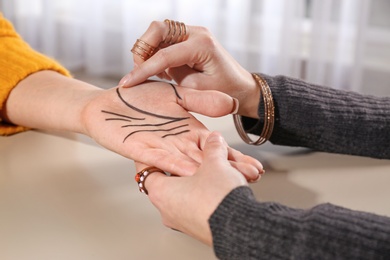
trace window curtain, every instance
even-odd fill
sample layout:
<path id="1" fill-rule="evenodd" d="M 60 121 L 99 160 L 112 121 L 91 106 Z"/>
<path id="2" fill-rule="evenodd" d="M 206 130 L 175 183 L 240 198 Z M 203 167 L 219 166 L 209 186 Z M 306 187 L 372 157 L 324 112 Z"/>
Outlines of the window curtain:
<path id="1" fill-rule="evenodd" d="M 133 65 L 130 50 L 134 42 L 147 28 L 152 20 L 163 20 L 167 18 L 184 22 L 189 25 L 200 25 L 208 27 L 225 48 L 249 71 L 266 73 L 272 75 L 282 74 L 337 88 L 361 91 L 365 68 L 389 71 L 390 49 L 388 14 L 390 7 L 387 0 L 195 0 L 82 0 L 0 0 L 1 13 L 12 21 L 20 34 L 36 49 L 57 59 L 71 70 L 82 69 L 91 74 L 119 77 L 129 71 Z M 383 9 L 382 20 L 376 21 L 378 13 L 372 8 Z"/>

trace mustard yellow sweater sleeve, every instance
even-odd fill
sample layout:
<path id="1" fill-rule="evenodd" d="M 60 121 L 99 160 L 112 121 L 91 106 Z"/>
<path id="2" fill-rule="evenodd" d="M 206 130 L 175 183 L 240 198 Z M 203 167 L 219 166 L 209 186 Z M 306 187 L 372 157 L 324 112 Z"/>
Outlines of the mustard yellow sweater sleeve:
<path id="1" fill-rule="evenodd" d="M 14 87 L 22 80 L 31 74 L 43 70 L 53 70 L 67 76 L 70 76 L 69 72 L 54 60 L 39 53 L 32 49 L 15 31 L 11 23 L 4 18 L 0 12 L 0 111 L 3 109 L 7 98 Z M 6 122 L 0 116 L 0 135 L 8 135 L 27 130 L 27 128 L 10 124 Z"/>

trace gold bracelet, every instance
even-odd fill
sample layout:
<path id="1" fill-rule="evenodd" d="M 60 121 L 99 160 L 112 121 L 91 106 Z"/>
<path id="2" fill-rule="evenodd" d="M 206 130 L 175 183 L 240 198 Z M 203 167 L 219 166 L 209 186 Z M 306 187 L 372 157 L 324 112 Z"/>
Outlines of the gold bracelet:
<path id="1" fill-rule="evenodd" d="M 269 86 L 265 80 L 261 77 L 256 74 L 252 73 L 253 77 L 260 89 L 260 94 L 262 95 L 264 104 L 264 122 L 263 129 L 258 139 L 259 140 L 254 141 L 248 136 L 243 127 L 241 116 L 236 114 L 233 115 L 234 123 L 237 131 L 242 140 L 246 143 L 252 145 L 260 145 L 266 142 L 271 137 L 273 130 L 275 118 L 273 97 Z"/>

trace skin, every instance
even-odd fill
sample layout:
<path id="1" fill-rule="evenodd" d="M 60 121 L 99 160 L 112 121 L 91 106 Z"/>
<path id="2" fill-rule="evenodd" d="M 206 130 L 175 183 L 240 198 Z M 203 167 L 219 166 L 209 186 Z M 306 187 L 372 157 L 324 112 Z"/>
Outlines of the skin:
<path id="1" fill-rule="evenodd" d="M 121 99 L 118 95 L 117 88 L 104 90 L 84 82 L 64 76 L 52 71 L 42 71 L 33 74 L 21 81 L 11 92 L 6 102 L 2 117 L 12 123 L 38 129 L 68 131 L 84 134 L 89 136 L 104 147 L 136 161 L 155 166 L 176 175 L 192 175 L 196 170 L 203 159 L 202 150 L 206 139 L 210 132 L 207 128 L 192 116 L 187 110 L 202 106 L 204 101 L 203 94 L 197 95 L 195 90 L 191 90 L 175 87 L 182 100 L 177 97 L 173 88 L 169 84 L 160 82 L 147 82 L 136 87 L 127 89 L 120 89 Z M 108 111 L 123 114 L 130 117 L 145 117 L 142 123 L 153 124 L 162 123 L 161 118 L 145 115 L 128 107 L 125 102 L 143 110 L 162 115 L 187 118 L 185 122 L 187 132 L 177 135 L 162 138 L 163 132 L 138 132 L 125 139 L 129 132 L 144 130 L 144 126 L 122 127 L 125 121 L 115 120 L 105 120 L 114 116 L 101 111 Z M 229 158 L 232 164 L 243 172 L 249 180 L 256 180 L 263 166 L 256 160 L 239 152 L 229 148 Z M 207 94 L 208 102 L 221 108 L 214 112 L 216 116 L 230 113 L 234 106 L 233 98 L 215 91 Z M 165 126 L 151 126 L 152 130 L 166 128 Z M 203 108 L 198 108 L 201 113 Z"/>
<path id="2" fill-rule="evenodd" d="M 172 79 L 182 86 L 194 89 L 203 90 L 217 90 L 225 93 L 237 99 L 240 105 L 238 110 L 238 114 L 254 118 L 258 118 L 257 109 L 260 98 L 260 92 L 251 74 L 247 71 L 229 54 L 206 28 L 194 26 L 187 26 L 187 38 L 185 41 L 171 45 L 162 44 L 168 32 L 168 26 L 165 22 L 154 21 L 140 38 L 142 40 L 153 46 L 159 46 L 161 49 L 146 61 L 142 60 L 139 56 L 133 55 L 135 66 L 131 72 L 122 78 L 119 85 L 126 87 L 130 87 L 140 83 L 152 76 L 157 75 L 163 78 Z"/>
<path id="3" fill-rule="evenodd" d="M 159 211 L 163 222 L 168 227 L 183 232 L 208 245 L 212 246 L 212 237 L 209 225 L 208 220 L 217 207 L 226 195 L 233 189 L 243 185 L 248 185 L 242 174 L 229 163 L 228 158 L 228 147 L 222 136 L 218 132 L 213 132 L 207 139 L 203 151 L 204 158 L 196 173 L 192 176 L 180 178 L 176 177 L 169 177 L 163 174 L 157 172 L 150 175 L 145 182 L 145 186 L 149 193 L 149 198 Z M 146 165 L 138 164 L 138 169 L 142 169 Z"/>
<path id="4" fill-rule="evenodd" d="M 238 114 L 254 118 L 258 118 L 257 114 L 260 97 L 259 88 L 250 73 L 241 67 L 217 41 L 207 29 L 202 27 L 187 26 L 187 38 L 182 42 L 171 45 L 163 44 L 169 29 L 166 23 L 154 21 L 140 38 L 149 44 L 160 48 L 154 55 L 145 61 L 137 55 L 133 55 L 135 66 L 131 72 L 122 78 L 119 85 L 125 88 L 131 87 L 155 75 L 168 80 L 172 79 L 185 88 L 204 91 L 217 90 L 237 99 L 239 103 Z M 160 212 L 163 222 L 167 227 L 179 230 L 207 244 L 212 246 L 212 238 L 208 220 L 217 207 L 227 194 L 236 188 L 247 183 L 240 172 L 229 164 L 228 147 L 222 137 L 217 133 L 212 133 L 204 146 L 202 163 L 193 176 L 183 178 L 169 177 L 159 173 L 152 173 L 145 182 L 145 186 L 149 193 L 149 198 Z M 136 168 L 140 170 L 147 166 L 139 163 Z M 203 115 L 209 115 L 207 110 Z"/>

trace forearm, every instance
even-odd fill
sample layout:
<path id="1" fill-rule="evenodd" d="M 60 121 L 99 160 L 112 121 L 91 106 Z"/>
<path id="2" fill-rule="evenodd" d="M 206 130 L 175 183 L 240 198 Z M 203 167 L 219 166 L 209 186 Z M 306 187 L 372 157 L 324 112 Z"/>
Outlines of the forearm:
<path id="1" fill-rule="evenodd" d="M 388 147 L 390 143 L 390 98 L 382 98 L 364 95 L 308 84 L 302 81 L 282 76 L 272 77 L 263 75 L 270 87 L 275 101 L 276 115 L 275 127 L 270 141 L 275 144 L 306 147 L 320 151 L 359 155 L 380 158 L 390 158 L 390 151 Z M 262 128 L 262 113 L 260 105 L 259 110 L 260 121 L 254 121 L 248 118 L 243 119 L 247 130 L 252 123 L 258 124 L 249 131 L 259 134 Z"/>
<path id="2" fill-rule="evenodd" d="M 5 119 L 11 123 L 32 128 L 47 130 L 54 130 L 69 131 L 81 133 L 85 133 L 81 116 L 83 109 L 91 99 L 100 93 L 101 89 L 81 81 L 66 77 L 54 71 L 41 71 L 33 74 L 18 83 L 18 84 L 11 92 L 6 102 L 5 108 L 2 112 Z"/>
<path id="3" fill-rule="evenodd" d="M 390 219 L 372 214 L 350 210 L 328 204 L 323 204 L 308 210 L 293 209 L 274 203 L 258 203 L 249 189 L 241 187 L 231 192 L 220 205 L 209 220 L 213 236 L 214 248 L 218 257 L 222 259 L 257 259 L 261 258 L 268 259 L 288 259 L 292 258 L 303 259 L 314 259 L 318 258 L 325 259 L 384 259 L 390 256 Z"/>

